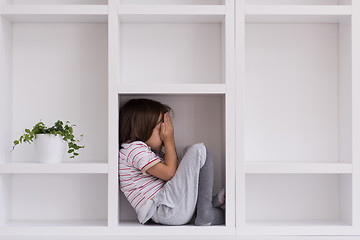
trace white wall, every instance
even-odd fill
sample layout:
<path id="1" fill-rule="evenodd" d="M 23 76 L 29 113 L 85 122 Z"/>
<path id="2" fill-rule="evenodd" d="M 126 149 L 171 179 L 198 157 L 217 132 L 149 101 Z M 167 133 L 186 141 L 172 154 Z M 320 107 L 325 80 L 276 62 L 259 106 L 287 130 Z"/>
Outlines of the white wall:
<path id="1" fill-rule="evenodd" d="M 0 21 L 0 83 L 0 145 L 0 163 L 3 162 L 10 161 L 11 139 L 12 112 L 12 75 L 11 71 L 12 65 L 12 39 L 11 34 L 12 32 L 11 23 L 1 16 Z"/>
<path id="2" fill-rule="evenodd" d="M 121 68 L 120 83 L 167 83 L 222 83 L 221 33 L 221 24 L 194 24 L 172 23 L 163 23 L 129 24 L 125 23 L 120 25 L 121 36 L 120 57 Z"/>
<path id="3" fill-rule="evenodd" d="M 84 134 L 83 143 L 86 147 L 80 150 L 80 155 L 75 161 L 90 162 L 107 162 L 107 156 L 107 58 L 107 24 L 97 23 L 73 23 L 69 24 L 63 23 L 14 23 L 13 34 L 14 82 L 13 109 L 13 138 L 18 138 L 25 128 L 29 128 L 42 119 L 47 125 L 51 125 L 59 119 L 64 121 L 68 120 L 72 123 L 77 125 L 74 130 L 76 135 Z M 33 145 L 21 144 L 13 153 L 13 161 L 20 162 L 36 162 Z"/>
<path id="4" fill-rule="evenodd" d="M 352 132 L 353 128 L 352 123 L 352 61 L 351 22 L 350 21 L 346 22 L 342 22 L 339 26 L 339 108 L 339 153 L 340 161 L 350 163 L 353 161 L 352 150 Z M 352 178 L 349 176 L 340 178 L 341 190 L 340 206 L 342 210 L 341 217 L 348 222 L 351 222 L 352 216 L 352 201 L 351 193 L 352 183 Z"/>
<path id="5" fill-rule="evenodd" d="M 297 224 L 300 222 L 322 220 L 322 224 L 328 221 L 337 221 L 341 219 L 340 194 L 347 192 L 340 188 L 339 176 L 335 174 L 299 174 L 295 175 L 289 174 L 251 174 L 246 177 L 246 220 L 253 220 L 262 221 L 281 220 L 288 221 L 287 225 L 291 225 L 291 221 Z M 351 196 L 345 195 L 346 198 L 351 199 Z M 352 186 L 347 186 L 348 190 Z"/>
<path id="6" fill-rule="evenodd" d="M 15 220 L 107 220 L 107 175 L 105 174 L 38 174 L 14 174 L 12 183 L 13 187 L 12 192 L 12 218 Z"/>
<path id="7" fill-rule="evenodd" d="M 339 144 L 340 161 L 345 162 L 352 162 L 352 73 L 352 65 L 351 58 L 352 60 L 351 35 L 351 26 L 350 22 L 344 22 L 339 25 L 339 108 L 339 124 L 340 128 L 339 135 L 340 140 Z"/>
<path id="8" fill-rule="evenodd" d="M 330 162 L 339 161 L 339 32 L 337 24 L 246 24 L 246 54 L 245 113 L 245 161 L 269 161 Z"/>

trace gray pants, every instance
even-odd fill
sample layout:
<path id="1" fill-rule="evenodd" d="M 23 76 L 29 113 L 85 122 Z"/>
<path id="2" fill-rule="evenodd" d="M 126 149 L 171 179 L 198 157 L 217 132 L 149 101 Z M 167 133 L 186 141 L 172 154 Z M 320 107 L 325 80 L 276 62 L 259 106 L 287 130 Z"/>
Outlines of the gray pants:
<path id="1" fill-rule="evenodd" d="M 180 225 L 188 223 L 192 218 L 195 212 L 198 195 L 199 173 L 206 160 L 206 149 L 204 144 L 201 143 L 190 146 L 181 161 L 174 177 L 169 181 L 163 187 L 153 200 L 154 202 L 154 208 L 150 211 L 155 211 L 151 219 L 157 223 L 169 225 Z"/>

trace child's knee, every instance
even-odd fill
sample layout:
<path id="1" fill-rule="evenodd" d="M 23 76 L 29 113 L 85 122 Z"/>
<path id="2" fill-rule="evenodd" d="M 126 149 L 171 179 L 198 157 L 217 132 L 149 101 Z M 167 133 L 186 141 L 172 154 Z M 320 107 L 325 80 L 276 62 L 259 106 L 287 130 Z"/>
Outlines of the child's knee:
<path id="1" fill-rule="evenodd" d="M 189 147 L 186 154 L 190 154 L 198 157 L 196 157 L 200 162 L 200 166 L 202 167 L 205 163 L 207 156 L 207 149 L 204 144 L 205 143 L 196 143 L 198 144 L 194 144 Z"/>

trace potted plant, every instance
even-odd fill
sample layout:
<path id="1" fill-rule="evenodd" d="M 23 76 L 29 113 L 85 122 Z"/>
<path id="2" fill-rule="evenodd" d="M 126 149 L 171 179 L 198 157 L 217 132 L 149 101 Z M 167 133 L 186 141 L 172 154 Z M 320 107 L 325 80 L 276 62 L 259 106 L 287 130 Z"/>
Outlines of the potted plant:
<path id="1" fill-rule="evenodd" d="M 39 162 L 50 163 L 56 163 L 61 162 L 64 156 L 66 145 L 67 142 L 68 150 L 69 155 L 70 153 L 70 158 L 74 158 L 80 154 L 77 151 L 81 148 L 85 147 L 77 144 L 81 141 L 74 138 L 73 131 L 73 127 L 75 126 L 68 121 L 64 124 L 62 121 L 58 120 L 53 126 L 49 128 L 41 121 L 34 126 L 31 131 L 30 129 L 24 129 L 24 134 L 17 140 L 13 141 L 13 150 L 18 144 L 23 143 L 29 143 L 35 142 L 35 149 Z M 80 137 L 82 138 L 82 134 Z"/>

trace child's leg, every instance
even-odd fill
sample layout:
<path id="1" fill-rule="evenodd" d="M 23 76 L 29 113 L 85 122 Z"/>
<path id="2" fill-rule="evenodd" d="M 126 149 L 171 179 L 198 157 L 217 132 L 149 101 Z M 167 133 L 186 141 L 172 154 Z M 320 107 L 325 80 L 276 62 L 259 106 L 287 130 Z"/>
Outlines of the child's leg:
<path id="1" fill-rule="evenodd" d="M 206 159 L 206 148 L 203 143 L 191 145 L 181 161 L 174 177 L 164 185 L 164 186 L 154 198 L 153 200 L 156 205 L 156 209 L 152 218 L 155 222 L 168 225 L 180 225 L 188 223 L 191 219 L 195 211 L 196 207 L 199 183 L 199 173 L 201 168 L 205 165 Z"/>
<path id="2" fill-rule="evenodd" d="M 213 199 L 212 192 L 214 175 L 213 168 L 213 160 L 211 154 L 207 149 L 206 153 L 207 153 L 206 161 L 202 168 L 200 169 L 199 178 L 197 208 L 197 215 L 195 221 L 195 225 L 217 225 L 225 223 L 225 215 L 223 210 L 219 208 L 214 208 L 212 204 L 212 197 Z"/>

